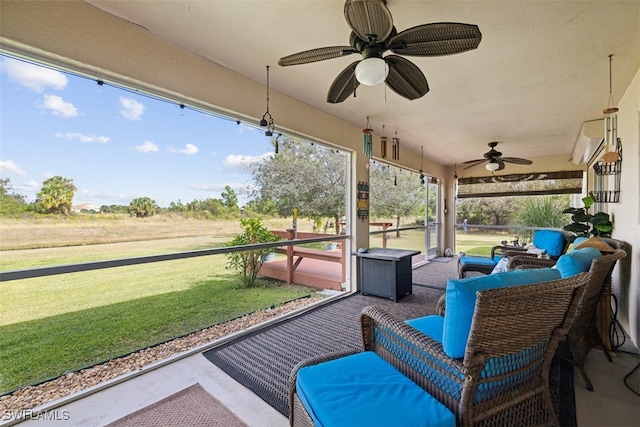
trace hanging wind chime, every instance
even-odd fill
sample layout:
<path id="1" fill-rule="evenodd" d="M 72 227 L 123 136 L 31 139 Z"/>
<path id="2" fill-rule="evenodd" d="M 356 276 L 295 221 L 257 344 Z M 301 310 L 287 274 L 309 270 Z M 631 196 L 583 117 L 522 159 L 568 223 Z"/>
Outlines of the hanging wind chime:
<path id="1" fill-rule="evenodd" d="M 382 130 L 383 135 L 381 136 L 380 143 L 381 143 L 380 148 L 381 154 L 381 158 L 385 159 L 387 156 L 387 137 L 385 134 L 385 127 L 384 123 L 382 127 L 383 131 Z"/>
<path id="2" fill-rule="evenodd" d="M 609 97 L 608 108 L 603 110 L 604 116 L 604 133 L 605 149 L 608 150 L 603 157 L 603 161 L 606 163 L 614 163 L 621 159 L 617 149 L 617 113 L 619 110 L 613 101 L 612 92 L 612 59 L 613 55 L 609 55 Z"/>
<path id="3" fill-rule="evenodd" d="M 261 127 L 266 127 L 265 136 L 271 137 L 275 129 L 273 117 L 271 115 L 269 111 L 269 71 L 270 67 L 268 64 L 266 67 L 267 81 L 266 79 L 267 85 L 266 110 L 266 111 L 259 123 Z"/>
<path id="4" fill-rule="evenodd" d="M 395 132 L 395 136 L 392 140 L 392 159 L 395 160 L 399 160 L 399 150 L 400 142 L 398 138 L 397 137 L 397 132 Z"/>
<path id="5" fill-rule="evenodd" d="M 367 116 L 366 128 L 362 130 L 364 135 L 363 140 L 364 140 L 363 145 L 363 151 L 366 156 L 370 159 L 372 157 L 373 147 L 372 148 L 373 140 L 373 129 L 370 128 L 369 116 Z"/>

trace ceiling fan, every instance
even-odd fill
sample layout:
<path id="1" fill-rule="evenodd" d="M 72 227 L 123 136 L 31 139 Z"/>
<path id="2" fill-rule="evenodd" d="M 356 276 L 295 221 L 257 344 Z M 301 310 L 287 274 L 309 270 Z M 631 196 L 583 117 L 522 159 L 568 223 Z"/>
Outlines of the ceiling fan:
<path id="1" fill-rule="evenodd" d="M 384 81 L 398 95 L 411 100 L 424 96 L 429 90 L 425 76 L 415 64 L 398 55 L 417 56 L 440 56 L 460 53 L 477 48 L 482 38 L 478 25 L 459 23 L 435 23 L 419 25 L 397 33 L 393 24 L 393 20 L 384 0 L 346 0 L 344 8 L 345 19 L 352 30 L 349 42 L 351 46 L 335 46 L 312 49 L 283 57 L 277 62 L 281 66 L 298 65 L 336 58 L 356 53 L 361 54 L 363 58 L 352 63 L 343 70 L 332 83 L 327 96 L 327 102 L 332 103 L 342 102 L 353 93 L 360 83 L 372 86 Z M 383 53 L 389 50 L 396 54 L 383 57 Z"/>
<path id="2" fill-rule="evenodd" d="M 468 161 L 462 163 L 468 165 L 463 169 L 468 169 L 484 162 L 488 162 L 485 166 L 486 169 L 492 172 L 505 169 L 505 162 L 524 165 L 531 165 L 533 162 L 527 159 L 512 157 L 502 157 L 502 153 L 495 149 L 498 143 L 496 141 L 488 143 L 490 150 L 483 155 L 484 159 L 479 159 Z"/>

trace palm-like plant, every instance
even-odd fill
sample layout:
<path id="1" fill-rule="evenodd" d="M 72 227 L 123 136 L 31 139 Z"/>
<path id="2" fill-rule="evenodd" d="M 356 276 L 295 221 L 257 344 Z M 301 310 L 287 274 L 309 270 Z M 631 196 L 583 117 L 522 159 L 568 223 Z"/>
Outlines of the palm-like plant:
<path id="1" fill-rule="evenodd" d="M 67 215 L 69 214 L 73 197 L 77 188 L 73 185 L 73 180 L 59 176 L 55 176 L 44 181 L 41 190 L 38 192 L 36 204 L 43 211 L 49 213 L 61 213 Z"/>

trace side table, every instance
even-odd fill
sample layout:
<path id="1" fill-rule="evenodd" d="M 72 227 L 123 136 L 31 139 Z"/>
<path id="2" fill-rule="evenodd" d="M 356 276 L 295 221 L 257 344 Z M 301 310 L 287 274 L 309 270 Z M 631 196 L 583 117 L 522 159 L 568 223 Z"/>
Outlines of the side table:
<path id="1" fill-rule="evenodd" d="M 353 254 L 358 258 L 357 267 L 358 280 L 359 288 L 363 295 L 372 295 L 392 299 L 395 303 L 401 298 L 412 293 L 412 256 L 420 254 L 420 251 L 410 250 L 379 248 L 374 248 L 364 252 L 357 252 Z"/>

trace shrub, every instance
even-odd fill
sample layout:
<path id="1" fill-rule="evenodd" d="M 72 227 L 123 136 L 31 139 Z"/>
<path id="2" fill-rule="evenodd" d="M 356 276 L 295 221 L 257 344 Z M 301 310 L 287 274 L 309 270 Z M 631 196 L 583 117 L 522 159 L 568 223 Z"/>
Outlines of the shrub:
<path id="1" fill-rule="evenodd" d="M 246 251 L 240 251 L 227 254 L 228 260 L 226 268 L 238 271 L 240 274 L 242 283 L 247 287 L 252 287 L 256 280 L 259 271 L 263 263 L 263 257 L 272 251 L 271 247 L 263 249 L 254 249 Z M 243 232 L 230 241 L 226 246 L 242 246 L 260 243 L 267 243 L 279 241 L 281 239 L 264 227 L 260 218 L 241 218 L 240 223 Z"/>

